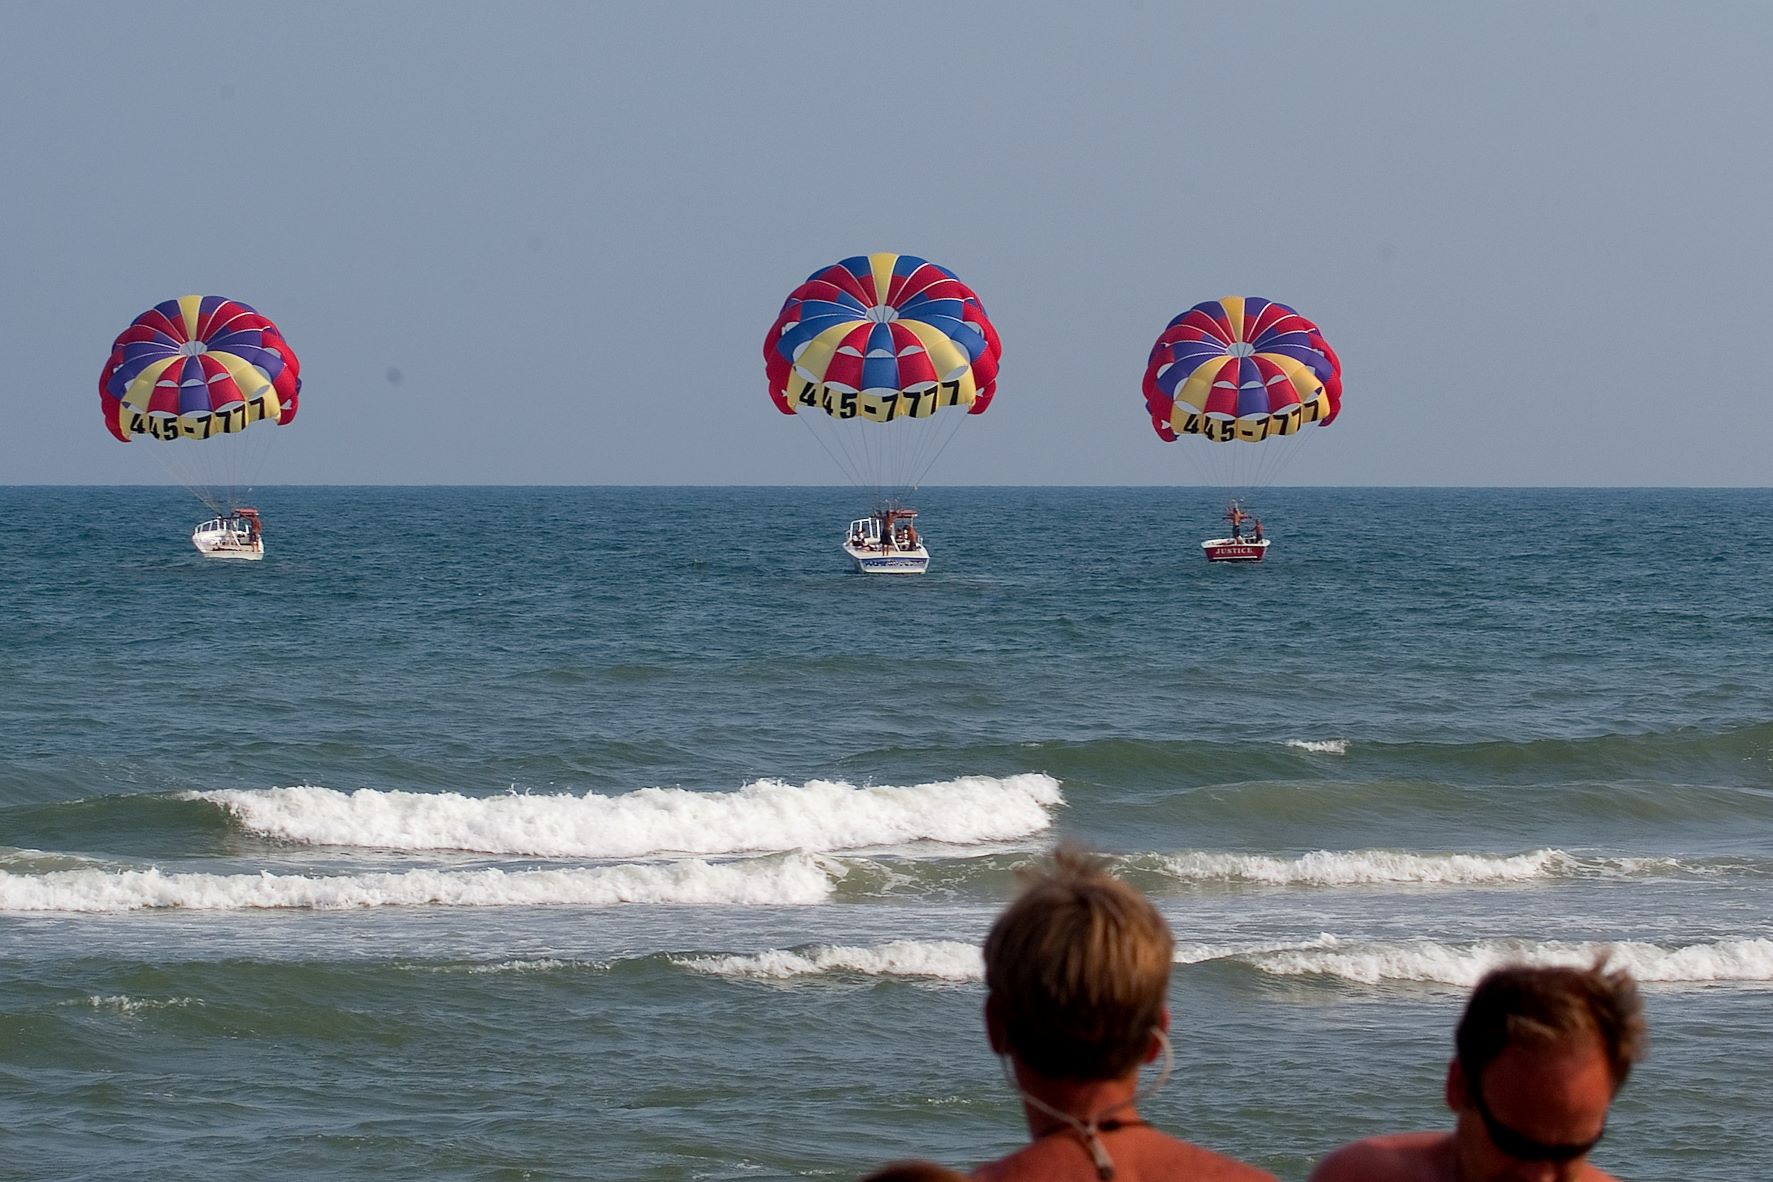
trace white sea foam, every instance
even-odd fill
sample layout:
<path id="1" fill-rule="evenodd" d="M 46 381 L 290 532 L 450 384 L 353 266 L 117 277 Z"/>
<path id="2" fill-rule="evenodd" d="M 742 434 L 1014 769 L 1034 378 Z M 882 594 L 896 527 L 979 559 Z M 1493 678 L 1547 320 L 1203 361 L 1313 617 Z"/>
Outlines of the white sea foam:
<path id="1" fill-rule="evenodd" d="M 652 787 L 616 796 L 511 794 L 487 797 L 362 789 L 350 793 L 314 786 L 199 792 L 189 796 L 219 804 L 249 830 L 294 843 L 410 850 L 462 850 L 515 856 L 621 858 L 667 853 L 712 855 L 785 850 L 832 851 L 924 841 L 969 844 L 1022 837 L 1044 830 L 1062 799 L 1057 779 L 1033 772 L 1004 778 L 973 776 L 912 786 L 861 786 L 819 779 L 799 785 L 764 779 L 727 794 Z"/>
<path id="2" fill-rule="evenodd" d="M 560 972 L 569 971 L 596 973 L 608 972 L 609 962 L 546 957 L 501 960 L 494 962 L 448 963 L 396 963 L 394 967 L 408 972 L 437 975 L 466 975 L 470 976 Z"/>
<path id="3" fill-rule="evenodd" d="M 1448 854 L 1428 855 L 1388 851 L 1317 851 L 1293 858 L 1200 852 L 1163 856 L 1158 863 L 1162 872 L 1187 882 L 1242 882 L 1272 885 L 1333 886 L 1367 884 L 1492 884 L 1569 877 L 1600 864 L 1585 862 L 1559 850 L 1544 849 L 1517 855 Z"/>
<path id="4" fill-rule="evenodd" d="M 396 906 L 498 906 L 651 904 L 756 905 L 818 904 L 831 896 L 833 878 L 819 860 L 800 854 L 784 858 L 753 862 L 711 863 L 697 859 L 665 864 L 515 871 L 494 868 L 456 871 L 427 870 L 324 876 L 245 874 L 164 873 L 156 869 L 119 872 L 80 870 L 33 876 L 0 874 L 0 912 L 125 912 L 150 908 L 191 910 L 284 909 L 332 910 Z"/>
<path id="5" fill-rule="evenodd" d="M 829 975 L 890 976 L 960 982 L 980 981 L 984 974 L 981 951 L 977 945 L 953 941 L 904 941 L 872 947 L 822 946 L 801 950 L 770 950 L 758 954 L 678 958 L 677 963 L 699 972 L 722 976 L 779 980 Z"/>
<path id="6" fill-rule="evenodd" d="M 1435 943 L 1370 943 L 1321 938 L 1295 948 L 1251 953 L 1242 957 L 1264 972 L 1280 976 L 1324 975 L 1370 985 L 1388 981 L 1430 982 L 1470 987 L 1491 969 L 1506 963 L 1589 965 L 1601 951 L 1609 953 L 1611 964 L 1629 969 L 1639 982 L 1678 984 L 1739 983 L 1773 983 L 1773 940 L 1762 938 L 1721 941 L 1668 948 L 1645 942 L 1593 943 L 1492 941 L 1461 945 Z"/>
<path id="7" fill-rule="evenodd" d="M 553 971 L 565 969 L 603 969 L 602 965 L 596 963 L 548 958 L 504 961 L 490 964 L 468 965 L 465 970 L 469 975 L 495 975 Z"/>
<path id="8" fill-rule="evenodd" d="M 1312 740 L 1301 740 L 1295 739 L 1284 742 L 1286 746 L 1316 754 L 1345 754 L 1348 748 L 1348 741 L 1344 739 Z"/>
<path id="9" fill-rule="evenodd" d="M 110 1010 L 125 1014 L 135 1014 L 146 1011 L 166 1009 L 178 1009 L 205 1005 L 201 999 L 190 997 L 179 997 L 163 999 L 151 999 L 135 998 L 125 995 L 89 995 L 80 1002 L 63 1004 L 83 1004 L 95 1009 Z"/>

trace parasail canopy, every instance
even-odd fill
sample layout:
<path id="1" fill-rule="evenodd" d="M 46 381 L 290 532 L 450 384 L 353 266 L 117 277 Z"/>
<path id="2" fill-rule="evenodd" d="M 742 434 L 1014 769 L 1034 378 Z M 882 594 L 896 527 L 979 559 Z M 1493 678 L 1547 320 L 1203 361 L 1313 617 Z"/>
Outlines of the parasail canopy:
<path id="1" fill-rule="evenodd" d="M 978 296 L 946 268 L 916 256 L 881 252 L 847 258 L 813 273 L 791 292 L 763 341 L 768 393 L 780 412 L 802 418 L 854 483 L 885 493 L 903 491 L 919 483 L 963 418 L 983 412 L 995 396 L 1001 347 L 998 336 Z"/>
<path id="2" fill-rule="evenodd" d="M 1277 436 L 1290 436 L 1308 424 L 1328 425 L 1339 414 L 1341 395 L 1340 362 L 1315 324 L 1287 305 L 1257 297 L 1228 297 L 1198 304 L 1174 318 L 1159 336 L 1149 355 L 1143 389 L 1154 428 L 1168 442 L 1182 435 L 1197 435 L 1214 442 L 1259 442 Z"/>
<path id="3" fill-rule="evenodd" d="M 116 338 L 99 380 L 100 404 L 107 430 L 123 443 L 142 437 L 179 446 L 150 448 L 158 463 L 219 514 L 238 506 L 240 492 L 253 482 L 270 448 L 271 426 L 289 423 L 296 415 L 301 387 L 299 360 L 272 321 L 244 303 L 217 296 L 188 295 L 159 304 L 140 315 Z"/>
<path id="4" fill-rule="evenodd" d="M 108 430 L 123 443 L 144 435 L 161 441 L 205 440 L 241 432 L 260 423 L 287 424 L 296 414 L 300 390 L 299 361 L 271 320 L 244 303 L 216 296 L 188 295 L 159 304 L 140 315 L 116 338 L 99 382 L 100 403 Z"/>
<path id="5" fill-rule="evenodd" d="M 1339 414 L 1342 394 L 1341 363 L 1316 324 L 1287 305 L 1257 297 L 1230 296 L 1194 305 L 1171 320 L 1152 347 L 1142 383 L 1146 406 L 1153 427 L 1164 441 L 1195 440 L 1182 449 L 1208 485 L 1251 492 L 1270 483 L 1291 458 L 1307 425 L 1328 426 Z M 1263 444 L 1259 447 L 1200 446 L 1228 443 Z"/>
<path id="6" fill-rule="evenodd" d="M 947 269 L 915 256 L 879 253 L 848 258 L 814 273 L 790 294 L 764 342 L 770 397 L 785 415 L 815 411 L 837 418 L 888 422 L 900 417 L 924 418 L 942 409 L 964 407 L 969 414 L 982 413 L 994 395 L 1000 348 L 997 334 L 976 294 Z"/>

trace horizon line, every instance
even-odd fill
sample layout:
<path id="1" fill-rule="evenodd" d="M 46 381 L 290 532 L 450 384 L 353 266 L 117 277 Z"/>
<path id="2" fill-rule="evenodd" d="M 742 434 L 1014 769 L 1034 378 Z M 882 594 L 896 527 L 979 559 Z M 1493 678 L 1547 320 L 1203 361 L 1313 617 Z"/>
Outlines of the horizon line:
<path id="1" fill-rule="evenodd" d="M 925 491 L 984 489 L 1064 489 L 1093 490 L 1116 489 L 1184 489 L 1246 495 L 1270 491 L 1351 490 L 1641 491 L 1770 491 L 1773 484 L 1424 484 L 1395 483 L 1351 484 L 1270 484 L 1254 489 L 1207 484 L 1063 483 L 986 483 L 925 484 L 895 495 L 914 495 Z M 246 492 L 273 489 L 431 489 L 786 489 L 831 490 L 880 495 L 880 490 L 866 490 L 843 484 L 793 483 L 693 483 L 669 482 L 580 483 L 472 481 L 468 482 L 311 482 L 254 483 L 237 491 Z M 156 489 L 189 491 L 179 482 L 64 482 L 0 482 L 0 489 Z"/>

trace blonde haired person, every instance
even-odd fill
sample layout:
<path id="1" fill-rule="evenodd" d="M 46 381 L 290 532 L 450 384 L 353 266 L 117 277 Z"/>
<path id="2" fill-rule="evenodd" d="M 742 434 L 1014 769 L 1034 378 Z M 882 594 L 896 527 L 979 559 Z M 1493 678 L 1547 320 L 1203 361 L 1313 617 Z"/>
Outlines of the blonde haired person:
<path id="1" fill-rule="evenodd" d="M 1047 866 L 1027 875 L 1025 887 L 992 926 L 984 947 L 987 989 L 985 1019 L 990 1046 L 1006 1061 L 1006 1075 L 1021 1097 L 1031 1140 L 1027 1146 L 973 1172 L 978 1182 L 1138 1182 L 1183 1178 L 1205 1182 L 1274 1182 L 1272 1175 L 1152 1129 L 1137 1113 L 1139 1068 L 1161 1057 L 1166 1061 L 1157 1083 L 1167 1077 L 1169 1061 L 1167 991 L 1173 944 L 1167 924 L 1141 892 L 1108 874 L 1099 860 L 1062 845 Z"/>
<path id="2" fill-rule="evenodd" d="M 1590 967 L 1512 965 L 1494 970 L 1478 982 L 1455 1032 L 1455 1053 L 1445 1076 L 1445 1102 L 1456 1118 L 1453 1131 L 1385 1135 L 1351 1143 L 1331 1153 L 1312 1173 L 1309 1182 L 1615 1182 L 1586 1158 L 1603 1137 L 1610 1103 L 1643 1053 L 1645 1031 L 1638 991 L 1627 971 L 1606 971 L 1604 958 Z"/>

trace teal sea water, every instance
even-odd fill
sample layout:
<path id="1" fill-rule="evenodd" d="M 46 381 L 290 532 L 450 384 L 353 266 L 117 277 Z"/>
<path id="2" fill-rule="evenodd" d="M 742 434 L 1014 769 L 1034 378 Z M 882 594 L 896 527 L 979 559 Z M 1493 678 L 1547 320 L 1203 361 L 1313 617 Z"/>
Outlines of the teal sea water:
<path id="1" fill-rule="evenodd" d="M 7 1178 L 845 1179 L 900 1155 L 971 1165 L 1019 1143 L 1019 1112 L 982 1040 L 978 942 L 1022 865 L 1064 835 L 1099 848 L 1160 904 L 1179 938 L 1172 996 L 1180 1070 L 1145 1112 L 1164 1127 L 1297 1180 L 1332 1145 L 1373 1132 L 1444 1125 L 1439 1085 L 1464 991 L 1499 958 L 1582 959 L 1607 946 L 1643 980 L 1653 1042 L 1594 1159 L 1623 1178 L 1716 1181 L 1773 1175 L 1765 1133 L 1773 1040 L 1773 493 L 1762 491 L 1269 490 L 1258 506 L 1275 546 L 1261 567 L 1209 567 L 1198 553 L 1222 506 L 1194 489 L 930 489 L 918 500 L 933 567 L 921 580 L 849 575 L 838 547 L 856 495 L 834 489 L 261 489 L 269 554 L 261 564 L 206 562 L 185 538 L 204 510 L 178 489 L 0 488 L 0 1175 Z"/>

